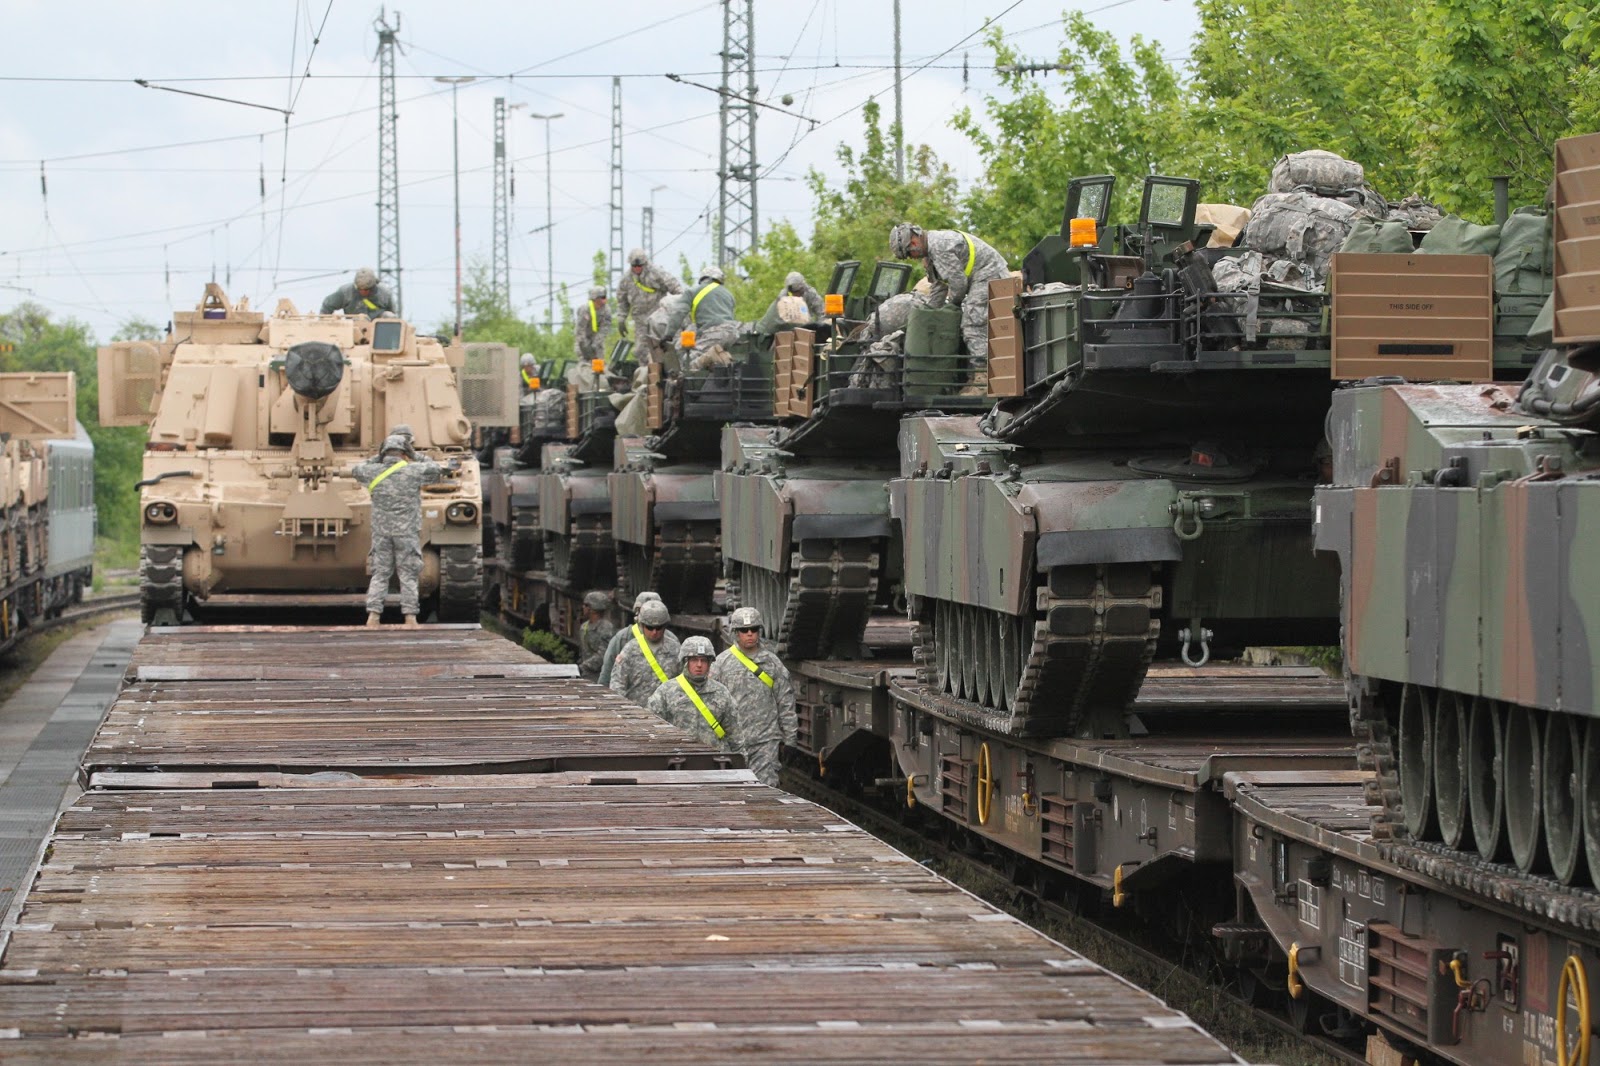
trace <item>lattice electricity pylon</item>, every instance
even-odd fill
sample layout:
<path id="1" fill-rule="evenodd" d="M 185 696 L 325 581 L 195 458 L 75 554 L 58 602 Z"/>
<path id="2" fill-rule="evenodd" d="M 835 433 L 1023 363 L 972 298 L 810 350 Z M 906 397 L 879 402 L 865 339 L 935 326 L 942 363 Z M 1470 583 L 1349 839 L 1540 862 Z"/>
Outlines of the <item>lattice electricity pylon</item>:
<path id="1" fill-rule="evenodd" d="M 715 244 L 718 263 L 725 265 L 732 263 L 754 248 L 757 236 L 756 93 L 754 35 L 754 0 L 723 0 L 724 22 L 720 116 L 719 204 Z"/>
<path id="2" fill-rule="evenodd" d="M 505 309 L 510 309 L 509 225 L 506 135 L 506 102 L 504 97 L 495 97 L 494 105 L 493 225 L 491 279 L 499 306 Z"/>
<path id="3" fill-rule="evenodd" d="M 640 247 L 644 249 L 647 255 L 653 259 L 654 254 L 653 241 L 653 206 L 645 206 L 641 212 L 641 240 Z"/>
<path id="4" fill-rule="evenodd" d="M 377 257 L 375 268 L 381 280 L 386 282 L 393 295 L 397 312 L 403 308 L 400 227 L 398 195 L 397 111 L 395 81 L 395 54 L 400 23 L 398 11 L 392 28 L 381 8 L 380 15 L 374 24 L 378 37 L 378 56 L 380 67 L 378 121 L 378 194 Z"/>
<path id="5" fill-rule="evenodd" d="M 623 199 L 622 104 L 621 78 L 613 76 L 610 173 L 610 232 L 608 268 L 608 291 L 614 291 L 620 279 L 622 270 L 624 231 Z"/>

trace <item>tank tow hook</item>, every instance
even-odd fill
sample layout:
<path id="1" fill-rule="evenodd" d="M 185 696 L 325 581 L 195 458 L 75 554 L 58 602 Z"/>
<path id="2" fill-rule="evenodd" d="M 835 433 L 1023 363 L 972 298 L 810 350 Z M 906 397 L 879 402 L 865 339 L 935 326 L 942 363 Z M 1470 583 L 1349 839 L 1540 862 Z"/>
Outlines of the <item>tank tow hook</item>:
<path id="1" fill-rule="evenodd" d="M 1180 651 L 1182 661 L 1190 667 L 1198 668 L 1206 665 L 1210 658 L 1210 642 L 1214 637 L 1213 631 L 1203 627 L 1201 618 L 1191 619 L 1190 625 L 1179 631 L 1178 637 L 1182 643 Z M 1191 657 L 1191 645 L 1197 642 L 1201 645 L 1198 659 Z"/>

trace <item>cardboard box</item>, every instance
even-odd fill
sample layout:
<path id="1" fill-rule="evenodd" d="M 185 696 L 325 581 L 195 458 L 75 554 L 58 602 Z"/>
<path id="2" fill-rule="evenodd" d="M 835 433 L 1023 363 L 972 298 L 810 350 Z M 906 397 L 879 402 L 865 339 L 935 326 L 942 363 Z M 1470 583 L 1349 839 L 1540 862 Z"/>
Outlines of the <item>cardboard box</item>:
<path id="1" fill-rule="evenodd" d="M 1448 379 L 1478 381 L 1493 379 L 1494 294 L 1492 257 L 1485 255 L 1419 255 L 1371 253 L 1337 253 L 1333 258 L 1331 279 L 1332 377 L 1343 381 L 1381 375 L 1394 375 L 1416 380 Z"/>

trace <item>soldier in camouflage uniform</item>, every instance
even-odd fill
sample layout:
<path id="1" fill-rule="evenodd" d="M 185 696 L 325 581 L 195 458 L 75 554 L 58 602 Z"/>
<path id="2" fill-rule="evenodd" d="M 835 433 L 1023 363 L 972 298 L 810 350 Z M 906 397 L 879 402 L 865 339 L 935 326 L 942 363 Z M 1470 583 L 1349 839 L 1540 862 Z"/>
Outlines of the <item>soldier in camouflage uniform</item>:
<path id="1" fill-rule="evenodd" d="M 415 446 L 415 438 L 413 428 L 408 424 L 397 424 L 390 429 L 389 436 L 398 437 L 404 441 L 406 449 L 406 458 L 415 460 L 418 455 Z"/>
<path id="2" fill-rule="evenodd" d="M 675 347 L 679 333 L 687 320 L 692 294 L 681 292 L 664 298 L 639 328 L 639 344 L 635 353 L 641 365 L 659 362 L 666 358 L 669 369 L 675 368 Z"/>
<path id="3" fill-rule="evenodd" d="M 605 654 L 606 647 L 617 632 L 615 627 L 605 616 L 611 601 L 606 593 L 596 590 L 585 594 L 583 605 L 586 619 L 580 627 L 579 642 L 579 675 L 589 680 L 598 680 Z"/>
<path id="4" fill-rule="evenodd" d="M 739 608 L 730 615 L 729 622 L 736 642 L 720 654 L 711 669 L 711 678 L 723 684 L 732 693 L 734 710 L 732 734 L 735 747 L 744 755 L 747 764 L 763 784 L 778 785 L 781 741 L 793 745 L 797 734 L 796 704 L 790 674 L 774 652 L 761 646 L 762 617 L 755 608 Z"/>
<path id="5" fill-rule="evenodd" d="M 960 231 L 946 230 L 923 231 L 919 226 L 902 223 L 892 228 L 889 240 L 891 254 L 896 258 L 921 259 L 932 284 L 928 294 L 928 306 L 935 309 L 943 307 L 947 301 L 960 305 L 962 313 L 962 332 L 974 372 L 974 384 L 986 384 L 988 282 L 1009 276 L 1009 268 L 1003 256 L 982 240 Z"/>
<path id="6" fill-rule="evenodd" d="M 600 286 L 594 286 L 589 289 L 587 303 L 574 306 L 575 353 L 578 361 L 587 369 L 593 359 L 603 359 L 607 356 L 606 339 L 610 329 L 611 315 L 607 302 L 606 290 Z"/>
<path id="7" fill-rule="evenodd" d="M 679 641 L 665 630 L 671 614 L 661 601 L 650 601 L 640 609 L 637 623 L 624 632 L 628 634 L 614 666 L 609 684 L 611 689 L 643 707 L 662 682 L 670 680 L 679 670 Z"/>
<path id="8" fill-rule="evenodd" d="M 710 676 L 714 650 L 709 638 L 694 636 L 685 640 L 682 646 L 683 672 L 658 686 L 648 702 L 648 709 L 664 720 L 695 735 L 697 739 L 723 750 L 734 750 L 730 734 L 734 700 L 728 689 Z"/>
<path id="9" fill-rule="evenodd" d="M 626 338 L 630 313 L 642 340 L 646 322 L 666 296 L 683 293 L 683 282 L 672 273 L 651 263 L 643 248 L 635 248 L 629 254 L 629 269 L 618 284 L 616 299 L 616 316 L 619 335 Z"/>
<path id="10" fill-rule="evenodd" d="M 615 663 L 623 648 L 624 642 L 634 640 L 631 626 L 615 632 L 605 650 L 598 683 L 609 687 Z M 652 601 L 661 601 L 661 596 L 657 593 L 649 590 L 640 592 L 635 598 L 632 607 L 635 622 L 637 622 L 639 614 L 645 603 Z M 665 635 L 674 640 L 678 639 L 669 628 Z"/>
<path id="11" fill-rule="evenodd" d="M 372 318 L 396 312 L 395 302 L 389 290 L 378 285 L 376 273 L 369 267 L 363 267 L 356 272 L 353 282 L 342 286 L 326 297 L 321 306 L 321 314 L 344 313 L 351 316 L 362 314 Z"/>
<path id="12" fill-rule="evenodd" d="M 537 390 L 542 385 L 536 357 L 531 353 L 523 353 L 519 359 L 520 372 L 522 383 L 522 394 L 526 395 Z"/>
<path id="13" fill-rule="evenodd" d="M 792 271 L 787 274 L 784 283 L 786 293 L 803 299 L 812 319 L 820 319 L 825 314 L 825 302 L 822 296 L 809 284 L 800 272 Z"/>
<path id="14" fill-rule="evenodd" d="M 749 327 L 735 319 L 735 298 L 724 285 L 725 276 L 721 268 L 707 267 L 701 271 L 698 284 L 691 297 L 687 324 L 683 328 L 696 332 L 695 349 L 701 352 L 714 345 L 730 343 Z"/>
<path id="15" fill-rule="evenodd" d="M 367 596 L 368 626 L 378 626 L 392 573 L 398 573 L 405 626 L 416 626 L 419 609 L 419 581 L 422 565 L 420 538 L 421 516 L 420 494 L 423 487 L 444 477 L 445 467 L 429 460 L 408 460 L 409 445 L 404 437 L 392 434 L 385 439 L 378 458 L 357 464 L 351 475 L 371 493 L 371 524 L 372 540 L 369 556 L 370 580 Z"/>

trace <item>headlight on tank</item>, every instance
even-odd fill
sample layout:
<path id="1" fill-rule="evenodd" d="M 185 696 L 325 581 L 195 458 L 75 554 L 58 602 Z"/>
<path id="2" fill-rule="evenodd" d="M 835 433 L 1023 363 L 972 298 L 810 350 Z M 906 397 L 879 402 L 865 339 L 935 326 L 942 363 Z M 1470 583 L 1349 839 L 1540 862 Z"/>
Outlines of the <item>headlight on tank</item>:
<path id="1" fill-rule="evenodd" d="M 144 520 L 147 524 L 158 525 L 172 524 L 177 520 L 178 514 L 177 508 L 173 503 L 165 501 L 155 501 L 145 505 L 143 512 Z"/>
<path id="2" fill-rule="evenodd" d="M 446 520 L 453 524 L 473 524 L 478 518 L 478 508 L 476 504 L 464 501 L 459 501 L 449 505 L 446 510 Z"/>

